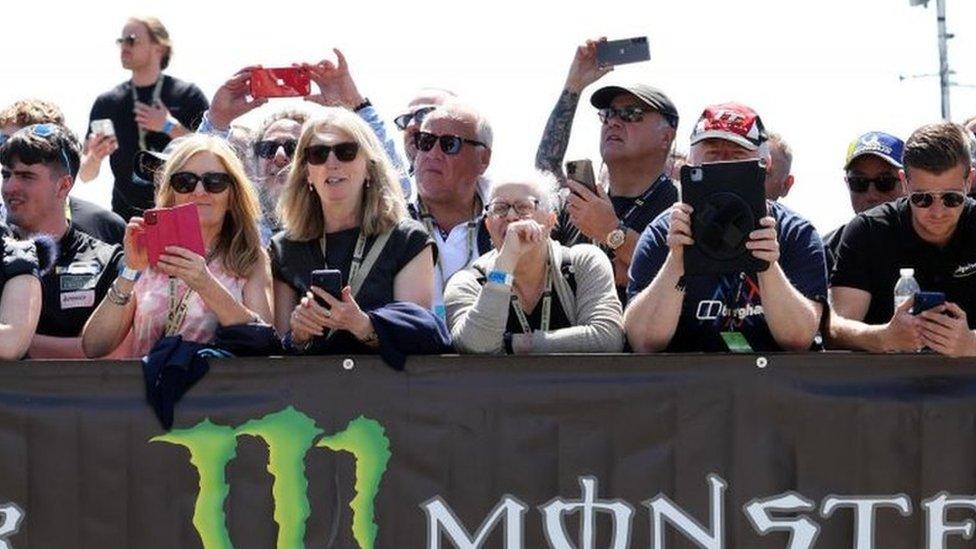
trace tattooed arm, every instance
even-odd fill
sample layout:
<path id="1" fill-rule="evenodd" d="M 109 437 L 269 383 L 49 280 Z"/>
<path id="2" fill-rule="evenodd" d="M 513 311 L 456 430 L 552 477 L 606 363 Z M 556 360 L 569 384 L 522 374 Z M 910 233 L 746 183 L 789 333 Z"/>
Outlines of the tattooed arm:
<path id="1" fill-rule="evenodd" d="M 536 168 L 555 174 L 561 181 L 565 179 L 562 164 L 568 144 L 575 112 L 583 89 L 614 69 L 610 67 L 602 67 L 597 64 L 596 55 L 597 42 L 606 41 L 605 36 L 595 40 L 587 40 L 585 44 L 578 47 L 565 82 L 564 88 L 547 122 L 536 156 Z"/>

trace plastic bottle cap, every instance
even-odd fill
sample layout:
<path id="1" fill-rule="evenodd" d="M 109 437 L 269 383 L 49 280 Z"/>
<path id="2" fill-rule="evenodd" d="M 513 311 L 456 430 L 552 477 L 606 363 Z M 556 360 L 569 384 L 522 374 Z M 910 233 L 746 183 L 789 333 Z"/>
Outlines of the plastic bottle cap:
<path id="1" fill-rule="evenodd" d="M 900 276 L 903 277 L 913 277 L 914 275 L 914 269 L 912 268 L 901 268 L 899 271 Z"/>

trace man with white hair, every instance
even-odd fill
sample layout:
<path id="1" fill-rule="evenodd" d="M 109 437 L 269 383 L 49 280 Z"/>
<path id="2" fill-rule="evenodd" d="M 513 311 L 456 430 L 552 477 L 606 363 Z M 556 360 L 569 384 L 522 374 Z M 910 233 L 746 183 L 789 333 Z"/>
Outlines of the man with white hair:
<path id="1" fill-rule="evenodd" d="M 414 174 L 418 198 L 410 205 L 410 214 L 424 224 L 437 246 L 434 300 L 434 311 L 444 319 L 443 293 L 447 280 L 457 271 L 468 266 L 477 258 L 491 249 L 490 237 L 485 227 L 483 215 L 489 182 L 483 177 L 491 161 L 492 130 L 486 119 L 470 106 L 452 102 L 439 107 L 428 114 L 413 139 L 417 150 Z"/>
<path id="2" fill-rule="evenodd" d="M 780 133 L 770 133 L 768 141 L 769 152 L 771 157 L 771 164 L 767 169 L 765 184 L 766 196 L 767 200 L 778 200 L 787 196 L 795 181 L 794 177 L 791 173 L 793 158 L 792 149 Z"/>
<path id="3" fill-rule="evenodd" d="M 695 244 L 692 228 L 692 206 L 677 202 L 667 215 L 660 216 L 642 234 L 631 263 L 629 293 L 630 301 L 625 314 L 625 327 L 630 343 L 636 352 L 701 352 L 803 350 L 810 348 L 818 329 L 827 290 L 822 242 L 811 224 L 777 202 L 767 201 L 768 215 L 759 221 L 761 227 L 751 232 L 745 245 L 754 257 L 768 263 L 768 268 L 761 272 L 740 272 L 705 275 L 685 275 L 684 248 Z M 689 165 L 726 161 L 770 160 L 766 134 L 759 116 L 750 108 L 735 102 L 706 107 L 692 134 Z"/>

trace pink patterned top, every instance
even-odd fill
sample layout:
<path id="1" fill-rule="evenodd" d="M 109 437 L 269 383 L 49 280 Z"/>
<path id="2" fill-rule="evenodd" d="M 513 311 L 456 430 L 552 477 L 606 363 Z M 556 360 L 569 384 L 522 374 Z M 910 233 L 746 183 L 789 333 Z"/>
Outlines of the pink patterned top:
<path id="1" fill-rule="evenodd" d="M 143 357 L 164 335 L 169 316 L 170 298 L 170 284 L 168 276 L 149 267 L 143 274 L 132 289 L 136 305 L 131 336 L 131 350 L 129 355 L 133 357 Z M 185 317 L 176 333 L 188 341 L 203 343 L 210 342 L 214 337 L 218 324 L 217 316 L 209 309 L 198 294 L 191 292 L 187 300 Z M 211 274 L 240 302 L 243 298 L 243 287 L 246 279 L 233 276 L 225 271 L 221 262 L 213 262 L 210 266 Z M 178 303 L 188 289 L 185 283 L 176 278 L 176 298 Z"/>

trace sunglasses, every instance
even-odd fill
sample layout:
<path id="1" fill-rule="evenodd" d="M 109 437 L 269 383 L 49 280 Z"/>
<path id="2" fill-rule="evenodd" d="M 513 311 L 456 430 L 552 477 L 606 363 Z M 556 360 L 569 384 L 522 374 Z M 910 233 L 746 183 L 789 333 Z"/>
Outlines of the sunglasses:
<path id="1" fill-rule="evenodd" d="M 606 124 L 615 117 L 618 117 L 621 121 L 626 123 L 639 122 L 643 121 L 643 115 L 647 112 L 644 108 L 634 105 L 618 109 L 611 107 L 603 108 L 598 110 L 598 116 L 602 124 Z"/>
<path id="2" fill-rule="evenodd" d="M 845 180 L 850 190 L 855 193 L 863 193 L 869 190 L 869 187 L 873 184 L 877 191 L 881 193 L 888 193 L 895 189 L 899 182 L 898 176 L 889 174 L 873 178 L 856 175 L 849 175 L 845 176 Z"/>
<path id="3" fill-rule="evenodd" d="M 406 129 L 412 122 L 415 124 L 420 125 L 426 116 L 437 107 L 432 106 L 420 108 L 412 112 L 410 112 L 397 116 L 394 120 L 395 125 L 402 131 Z"/>
<path id="4" fill-rule="evenodd" d="M 57 136 L 62 134 L 59 129 L 53 124 L 49 123 L 42 123 L 31 126 L 31 134 L 49 141 L 53 141 L 57 145 L 61 164 L 67 174 L 72 174 L 71 165 L 66 150 Z M 0 143 L 1 146 L 10 137 L 4 137 Z"/>
<path id="5" fill-rule="evenodd" d="M 475 146 L 481 146 L 489 149 L 488 144 L 478 141 L 469 139 L 454 135 L 438 135 L 427 132 L 419 132 L 414 135 L 414 145 L 421 151 L 426 152 L 432 150 L 435 144 L 439 142 L 440 146 L 442 152 L 448 155 L 454 155 L 458 154 L 465 143 Z"/>
<path id="6" fill-rule="evenodd" d="M 118 38 L 115 41 L 118 46 L 124 45 L 130 47 L 134 46 L 139 40 L 135 34 L 130 34 L 130 35 Z"/>
<path id="7" fill-rule="evenodd" d="M 519 218 L 526 218 L 531 216 L 538 209 L 539 199 L 532 198 L 509 203 L 502 201 L 494 201 L 489 203 L 486 207 L 486 212 L 490 215 L 499 218 L 507 217 L 510 211 L 514 210 L 516 214 Z"/>
<path id="8" fill-rule="evenodd" d="M 198 182 L 202 181 L 204 188 L 208 193 L 215 194 L 221 193 L 231 185 L 232 181 L 230 174 L 221 172 L 208 172 L 201 175 L 190 172 L 178 172 L 170 175 L 170 185 L 175 192 L 182 194 L 191 193 L 196 189 Z"/>
<path id="9" fill-rule="evenodd" d="M 963 192 L 959 191 L 925 192 L 918 191 L 910 193 L 909 198 L 912 205 L 921 208 L 929 208 L 934 202 L 936 196 L 940 197 L 944 207 L 949 208 L 956 208 L 960 206 L 965 202 L 966 196 Z"/>
<path id="10" fill-rule="evenodd" d="M 297 140 L 282 140 L 280 141 L 266 140 L 255 142 L 254 151 L 257 156 L 266 159 L 271 159 L 275 157 L 279 148 L 283 148 L 286 156 L 292 158 L 297 145 Z"/>
<path id="11" fill-rule="evenodd" d="M 342 162 L 351 162 L 357 157 L 359 149 L 359 144 L 354 142 L 346 142 L 333 145 L 313 145 L 305 148 L 305 154 L 307 163 L 313 165 L 323 165 L 328 159 L 330 152 L 334 152 L 335 157 Z"/>

